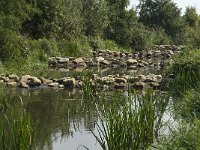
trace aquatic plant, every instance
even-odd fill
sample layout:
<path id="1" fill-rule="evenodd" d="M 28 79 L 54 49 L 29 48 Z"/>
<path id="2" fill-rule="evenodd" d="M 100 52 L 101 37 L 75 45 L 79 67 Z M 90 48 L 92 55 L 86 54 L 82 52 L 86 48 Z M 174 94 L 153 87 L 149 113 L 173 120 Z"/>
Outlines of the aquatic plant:
<path id="1" fill-rule="evenodd" d="M 97 124 L 97 127 L 99 135 L 93 134 L 100 145 L 104 150 L 131 150 L 146 149 L 154 143 L 159 136 L 159 131 L 163 126 L 162 118 L 167 106 L 169 100 L 169 96 L 159 94 L 149 90 L 144 94 L 140 94 L 136 91 L 132 92 L 129 91 L 127 95 L 122 98 L 124 98 L 125 104 L 120 107 L 115 107 L 116 101 L 117 103 L 118 97 L 115 96 L 110 100 L 113 101 L 113 106 L 106 111 L 102 110 L 102 117 L 101 124 Z M 119 97 L 121 99 L 122 97 Z"/>
<path id="2" fill-rule="evenodd" d="M 36 124 L 38 123 L 33 123 L 31 120 L 30 115 L 23 110 L 19 112 L 12 110 L 5 109 L 9 107 L 8 105 L 7 107 L 6 99 L 1 97 L 0 104 L 1 108 L 0 117 L 1 120 L 0 125 L 0 147 L 4 150 L 33 150 L 34 148 L 34 144 L 36 132 Z"/>

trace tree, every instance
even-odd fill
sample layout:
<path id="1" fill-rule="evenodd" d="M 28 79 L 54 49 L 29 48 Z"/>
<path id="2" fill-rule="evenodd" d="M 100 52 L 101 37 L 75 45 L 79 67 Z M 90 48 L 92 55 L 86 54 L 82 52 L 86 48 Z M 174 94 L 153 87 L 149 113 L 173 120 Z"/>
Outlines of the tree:
<path id="1" fill-rule="evenodd" d="M 113 40 L 120 44 L 120 45 L 128 47 L 130 43 L 132 34 L 130 32 L 135 25 L 137 21 L 136 11 L 132 9 L 128 10 L 127 9 L 127 8 L 129 4 L 129 0 L 107 0 L 109 9 L 110 10 L 109 15 L 109 24 L 105 31 L 105 34 L 106 38 Z"/>
<path id="2" fill-rule="evenodd" d="M 170 0 L 140 0 L 139 9 L 140 9 L 139 14 L 139 21 L 146 25 L 150 27 L 157 28 L 163 28 L 167 34 L 171 36 L 171 37 L 175 37 L 180 28 L 182 24 L 181 19 L 181 15 L 180 17 L 181 12 L 179 8 L 177 7 L 175 3 Z"/>
<path id="3" fill-rule="evenodd" d="M 90 36 L 100 36 L 102 35 L 104 30 L 107 26 L 108 24 L 108 11 L 107 2 L 104 0 L 83 0 L 82 3 L 82 14 L 84 23 L 84 27 L 85 35 Z"/>
<path id="4" fill-rule="evenodd" d="M 187 22 L 185 23 L 191 27 L 197 27 L 199 22 L 199 17 L 197 13 L 196 8 L 192 7 L 188 7 L 187 6 L 186 11 L 183 17 L 185 22 Z"/>

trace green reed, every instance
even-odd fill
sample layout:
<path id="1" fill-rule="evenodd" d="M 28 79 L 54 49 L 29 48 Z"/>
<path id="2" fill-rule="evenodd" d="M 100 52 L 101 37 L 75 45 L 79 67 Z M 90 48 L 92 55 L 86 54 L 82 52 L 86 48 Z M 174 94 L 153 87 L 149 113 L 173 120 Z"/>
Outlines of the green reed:
<path id="1" fill-rule="evenodd" d="M 34 145 L 36 132 L 36 123 L 34 123 L 32 122 L 29 114 L 25 112 L 26 111 L 22 109 L 20 112 L 17 112 L 8 105 L 5 98 L 1 97 L 0 104 L 1 108 L 0 117 L 1 121 L 0 122 L 0 146 L 2 150 L 32 150 L 34 149 Z"/>
<path id="2" fill-rule="evenodd" d="M 119 99 L 115 96 L 110 100 L 114 102 L 112 107 L 108 109 L 110 110 L 104 111 L 103 109 L 101 124 L 97 124 L 97 127 L 99 135 L 93 134 L 102 148 L 102 149 L 107 150 L 131 150 L 146 149 L 152 145 L 159 136 L 159 131 L 163 126 L 162 118 L 168 104 L 169 100 L 169 96 L 159 94 L 149 90 L 144 94 L 140 94 L 136 91 L 132 92 L 128 92 L 129 95 L 123 96 L 124 102 L 125 100 L 125 105 L 121 105 L 119 108 L 114 106 Z M 118 97 L 121 99 L 123 97 Z"/>

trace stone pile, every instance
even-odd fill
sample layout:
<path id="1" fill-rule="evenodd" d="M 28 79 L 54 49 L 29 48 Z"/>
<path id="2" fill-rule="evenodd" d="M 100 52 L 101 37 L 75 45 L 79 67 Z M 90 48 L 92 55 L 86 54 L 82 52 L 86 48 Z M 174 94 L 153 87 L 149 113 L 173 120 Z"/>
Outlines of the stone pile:
<path id="1" fill-rule="evenodd" d="M 48 63 L 49 67 L 56 68 L 61 68 L 74 69 L 78 67 L 95 67 L 110 68 L 114 68 L 121 67 L 131 69 L 136 69 L 142 67 L 151 67 L 155 66 L 162 67 L 168 63 L 171 58 L 173 54 L 180 52 L 184 47 L 183 46 L 159 45 L 161 46 L 156 46 L 151 50 L 132 53 L 126 52 L 117 52 L 106 50 L 99 50 L 93 51 L 93 58 L 88 59 L 86 58 L 78 58 L 68 57 L 70 58 L 54 57 L 50 58 Z M 148 60 L 151 59 L 153 60 Z"/>
<path id="2" fill-rule="evenodd" d="M 125 90 L 129 88 L 128 87 L 136 89 L 141 89 L 139 90 L 145 89 L 150 87 L 154 89 L 158 89 L 159 88 L 162 81 L 162 76 L 160 75 L 151 74 L 144 76 L 146 75 L 141 75 L 135 76 L 125 75 L 119 76 L 118 74 L 114 75 L 110 75 L 102 77 L 100 77 L 96 74 L 93 74 L 92 77 L 87 81 L 89 82 L 91 86 L 95 86 L 96 89 L 100 90 L 104 89 L 108 90 L 123 89 Z M 0 75 L 0 82 L 5 84 L 9 87 L 29 88 L 42 87 L 48 87 L 72 89 L 76 89 L 75 88 L 80 89 L 84 88 L 84 81 L 80 77 L 76 79 L 71 77 L 65 77 L 58 79 L 46 79 L 42 77 L 36 77 L 28 75 L 20 76 L 20 77 L 16 75 L 12 74 L 8 74 L 6 75 Z"/>

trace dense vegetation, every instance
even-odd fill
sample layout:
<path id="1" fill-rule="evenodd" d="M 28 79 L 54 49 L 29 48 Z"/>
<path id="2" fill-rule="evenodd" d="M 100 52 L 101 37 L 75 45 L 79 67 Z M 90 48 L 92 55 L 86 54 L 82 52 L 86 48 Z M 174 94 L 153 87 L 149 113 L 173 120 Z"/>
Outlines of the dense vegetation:
<path id="1" fill-rule="evenodd" d="M 169 72 L 174 74 L 174 84 L 170 87 L 173 92 L 173 104 L 176 118 L 181 118 L 180 126 L 172 130 L 169 136 L 158 142 L 156 146 L 162 145 L 159 149 L 199 149 L 200 142 L 199 138 L 200 116 L 200 88 L 199 84 L 200 78 L 200 72 L 199 68 L 200 62 L 200 17 L 197 13 L 195 8 L 191 7 L 187 8 L 182 16 L 181 9 L 171 0 L 140 0 L 139 6 L 129 9 L 129 0 L 49 0 L 21 0 L 20 2 L 16 0 L 0 0 L 0 73 L 12 72 L 13 73 L 36 73 L 44 75 L 47 71 L 47 62 L 48 58 L 52 56 L 72 56 L 91 55 L 90 50 L 95 49 L 125 50 L 130 51 L 137 51 L 150 48 L 154 45 L 158 44 L 167 44 L 186 45 L 188 48 L 176 56 L 173 63 L 169 68 Z M 34 140 L 34 130 L 31 130 L 32 123 L 28 114 L 17 114 L 4 112 L 6 102 L 0 94 L 0 118 L 7 120 L 6 124 L 0 122 L 0 128 L 4 129 L 0 131 L 0 134 L 3 142 L 1 143 L 2 147 L 6 145 L 11 146 L 8 149 L 15 147 L 19 149 L 30 149 L 34 146 L 29 142 L 30 138 Z M 108 118 L 107 127 L 111 132 L 113 127 L 130 123 L 130 126 L 120 127 L 125 130 L 120 137 L 117 132 L 113 132 L 114 139 L 110 137 L 106 139 L 111 142 L 111 146 L 118 146 L 113 143 L 115 136 L 123 138 L 119 140 L 128 140 L 124 138 L 127 132 L 133 133 L 138 136 L 135 130 L 139 130 L 139 123 L 136 117 L 142 117 L 134 110 L 127 111 L 128 104 L 124 109 L 123 115 L 113 108 L 110 109 L 111 113 L 107 115 Z M 152 128 L 144 130 L 143 134 L 149 133 L 151 139 L 146 140 L 145 134 L 142 140 L 137 144 L 144 149 L 148 147 L 153 143 L 154 132 L 148 131 L 153 129 L 153 123 L 150 117 L 145 121 L 151 121 L 151 123 L 145 122 L 141 126 L 145 128 L 147 124 L 151 124 Z M 94 95 L 91 95 L 91 88 L 88 81 L 84 79 L 84 97 L 89 99 Z M 145 101 L 141 107 L 151 105 L 150 101 Z M 106 147 L 104 140 L 100 139 L 99 143 Z M 10 132 L 5 132 L 4 126 L 11 129 Z M 118 122 L 108 122 L 113 120 L 113 115 Z M 148 97 L 144 100 L 151 100 L 152 97 Z M 122 141 L 124 148 L 127 143 Z M 106 134 L 102 129 L 102 136 Z M 140 144 L 147 144 L 144 148 Z M 128 134 L 131 138 L 134 134 Z M 144 107 L 149 110 L 152 108 Z M 133 116 L 134 112 L 137 116 Z M 105 136 L 113 136 L 111 134 Z M 9 138 L 13 138 L 12 142 Z M 156 112 L 149 112 L 154 114 Z"/>
<path id="2" fill-rule="evenodd" d="M 137 50 L 149 48 L 155 44 L 184 44 L 191 45 L 195 47 L 199 47 L 200 39 L 198 36 L 200 32 L 199 17 L 194 8 L 188 7 L 184 15 L 182 17 L 180 9 L 172 0 L 140 0 L 139 9 L 132 8 L 128 10 L 129 0 L 87 0 L 89 1 L 77 0 L 73 1 L 69 0 L 57 0 L 53 1 L 45 0 L 23 0 L 19 2 L 15 0 L 0 0 L 0 59 L 2 62 L 9 61 L 24 60 L 33 57 L 37 60 L 44 61 L 50 56 L 63 55 L 82 55 L 93 48 L 107 48 L 116 50 L 119 49 L 128 49 Z"/>

